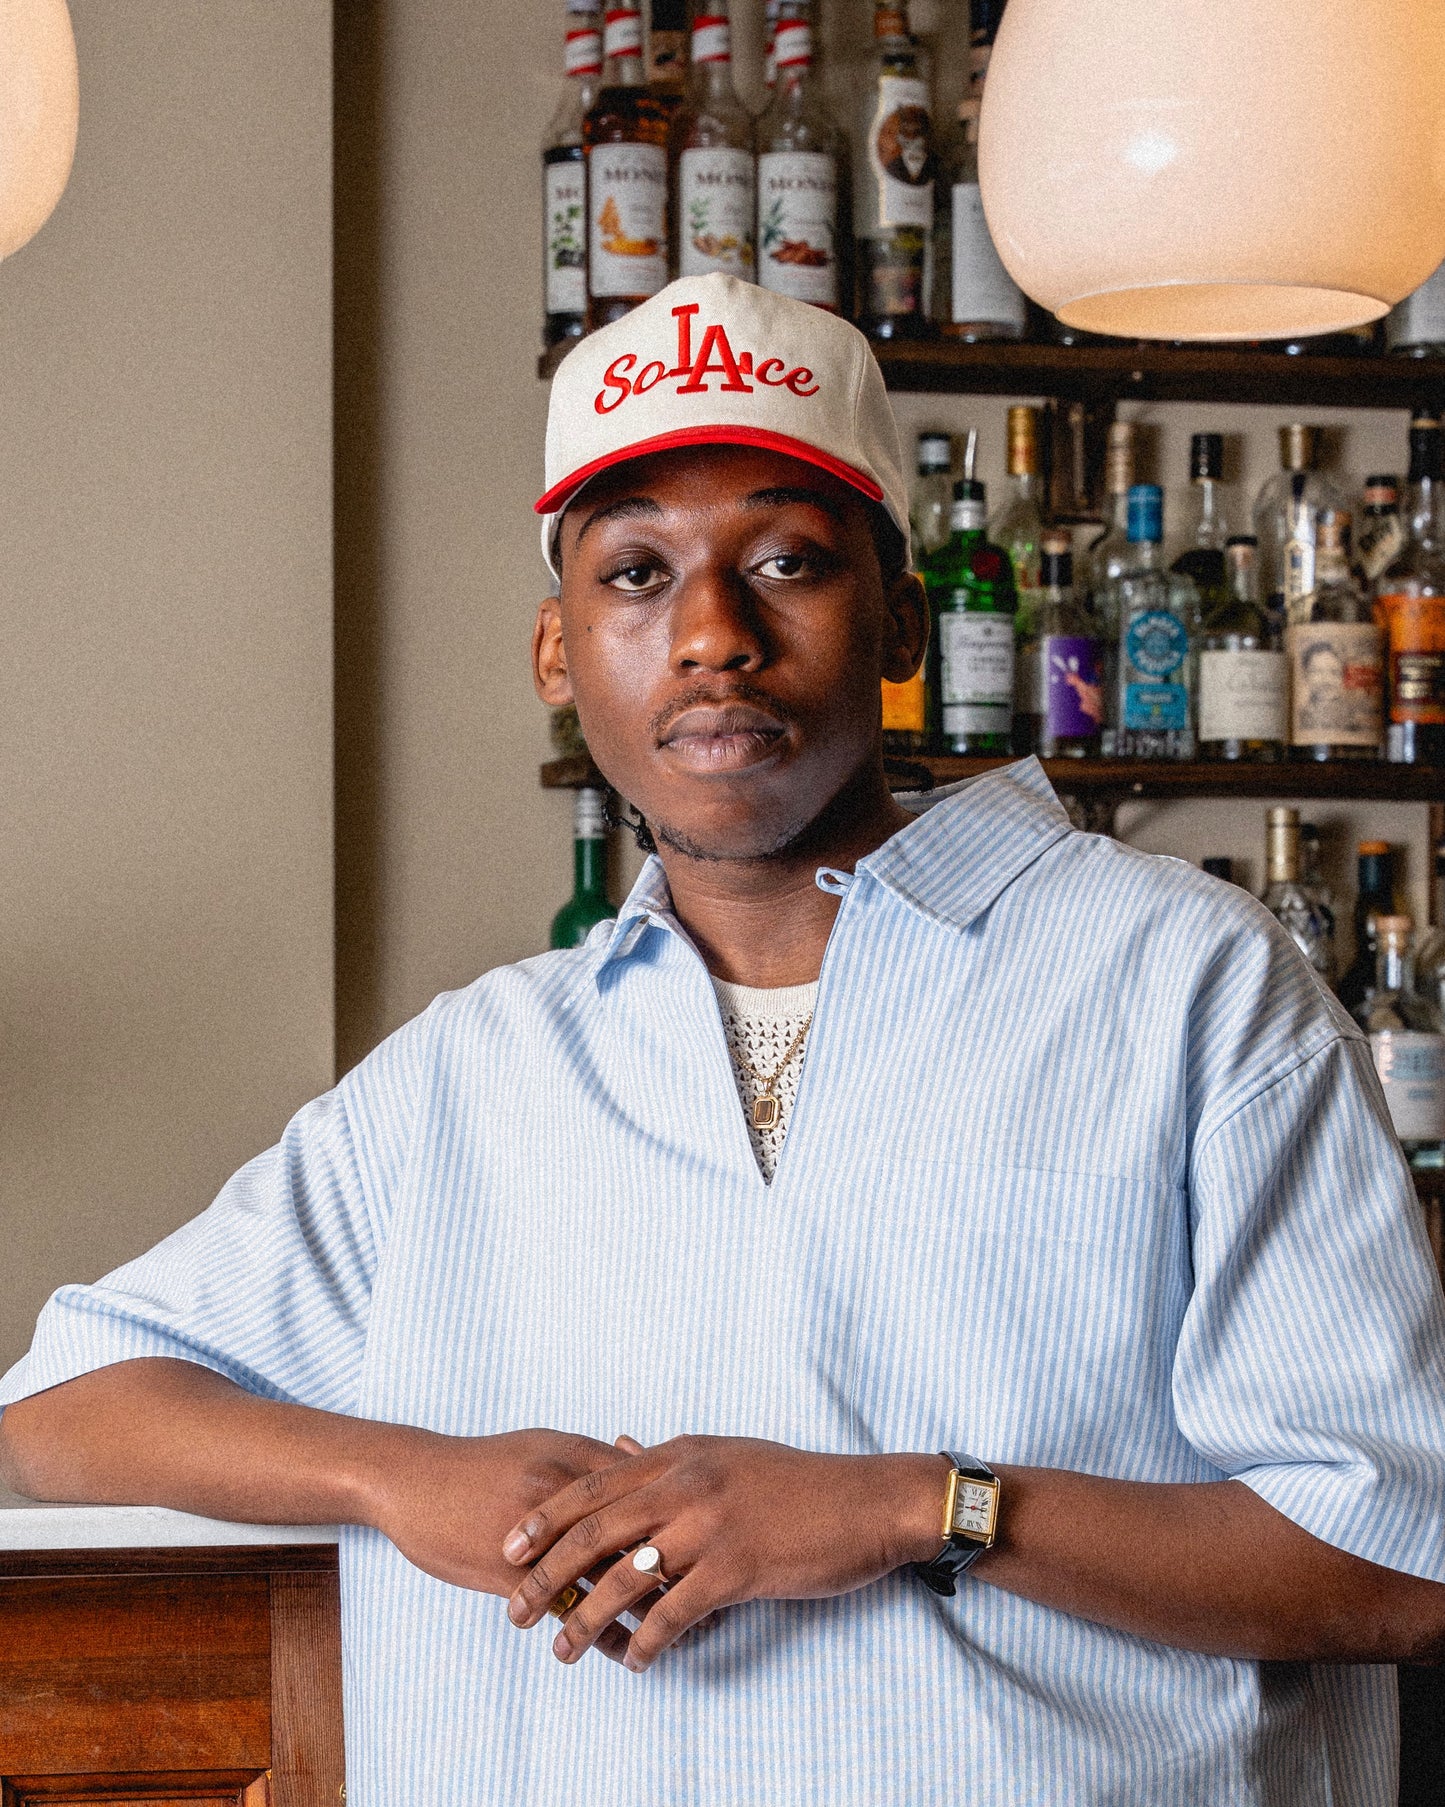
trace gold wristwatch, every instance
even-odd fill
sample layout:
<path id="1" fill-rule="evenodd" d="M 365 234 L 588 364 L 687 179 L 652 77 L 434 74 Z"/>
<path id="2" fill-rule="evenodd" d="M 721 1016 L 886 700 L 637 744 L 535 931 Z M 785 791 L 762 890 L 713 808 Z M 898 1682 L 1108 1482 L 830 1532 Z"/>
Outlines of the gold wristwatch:
<path id="1" fill-rule="evenodd" d="M 943 1458 L 952 1464 L 946 1487 L 942 1528 L 944 1547 L 930 1563 L 913 1565 L 915 1572 L 931 1590 L 943 1596 L 955 1596 L 957 1579 L 995 1542 L 1002 1486 L 996 1474 L 977 1458 L 942 1451 Z"/>

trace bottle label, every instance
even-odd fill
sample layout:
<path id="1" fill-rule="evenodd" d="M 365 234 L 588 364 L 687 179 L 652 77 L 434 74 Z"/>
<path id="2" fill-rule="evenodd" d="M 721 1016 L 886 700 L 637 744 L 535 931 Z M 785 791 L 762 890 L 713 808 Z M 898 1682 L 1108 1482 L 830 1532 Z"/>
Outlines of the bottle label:
<path id="1" fill-rule="evenodd" d="M 956 325 L 977 322 L 1001 324 L 1021 334 L 1025 323 L 1025 299 L 1002 265 L 987 226 L 978 182 L 954 183 L 952 190 L 952 320 Z"/>
<path id="2" fill-rule="evenodd" d="M 1199 680 L 1199 739 L 1206 743 L 1226 740 L 1284 742 L 1288 733 L 1288 698 L 1287 665 L 1283 652 L 1258 649 L 1215 649 L 1201 653 Z"/>
<path id="3" fill-rule="evenodd" d="M 1187 694 L 1183 684 L 1128 682 L 1124 688 L 1123 726 L 1127 729 L 1158 731 L 1185 730 L 1188 724 Z"/>
<path id="4" fill-rule="evenodd" d="M 926 697 L 924 673 L 922 667 L 912 678 L 901 684 L 895 684 L 886 680 L 882 681 L 882 726 L 885 732 L 903 732 L 920 735 L 926 733 Z"/>
<path id="5" fill-rule="evenodd" d="M 1146 610 L 1129 624 L 1126 634 L 1126 654 L 1129 664 L 1146 678 L 1157 679 L 1170 676 L 1181 666 L 1188 652 L 1188 634 L 1184 622 L 1167 610 Z"/>
<path id="6" fill-rule="evenodd" d="M 601 36 L 595 29 L 589 28 L 570 29 L 566 35 L 564 59 L 565 72 L 569 76 L 578 77 L 600 73 L 601 65 Z"/>
<path id="7" fill-rule="evenodd" d="M 590 199 L 589 282 L 593 296 L 649 296 L 659 291 L 667 282 L 666 232 L 667 158 L 664 147 L 637 143 L 595 145 L 588 153 Z"/>
<path id="8" fill-rule="evenodd" d="M 1014 698 L 1014 622 L 1010 615 L 952 610 L 942 613 L 939 620 L 944 734 L 950 738 L 969 734 L 1010 732 Z M 955 592 L 956 599 L 965 600 L 967 592 Z"/>
<path id="9" fill-rule="evenodd" d="M 1402 1142 L 1440 1141 L 1445 1138 L 1445 1036 L 1421 1031 L 1383 1030 L 1369 1035 L 1374 1059 L 1396 1134 Z"/>
<path id="10" fill-rule="evenodd" d="M 581 158 L 544 165 L 546 239 L 545 303 L 548 314 L 582 314 L 586 304 L 586 271 L 584 245 L 585 173 Z"/>
<path id="11" fill-rule="evenodd" d="M 691 53 L 694 64 L 710 62 L 730 63 L 731 55 L 729 20 L 726 15 L 702 14 L 694 18 L 691 41 Z"/>
<path id="12" fill-rule="evenodd" d="M 1306 523 L 1297 516 L 1282 550 L 1282 584 L 1284 615 L 1287 622 L 1300 620 L 1304 612 L 1304 601 L 1316 588 L 1316 550 L 1312 533 L 1306 529 Z"/>
<path id="13" fill-rule="evenodd" d="M 1355 544 L 1356 558 L 1367 580 L 1372 586 L 1399 554 L 1405 543 L 1405 530 L 1400 515 L 1391 513 L 1365 520 Z"/>
<path id="14" fill-rule="evenodd" d="M 923 312 L 924 300 L 925 241 L 921 234 L 913 234 L 909 240 L 903 237 L 863 238 L 856 243 L 861 266 L 865 314 L 876 318 L 917 316 Z"/>
<path id="15" fill-rule="evenodd" d="M 932 223 L 934 162 L 927 84 L 915 78 L 885 75 L 879 79 L 877 104 L 869 136 L 869 160 L 877 187 L 877 223 L 883 227 L 928 228 Z"/>
<path id="16" fill-rule="evenodd" d="M 1390 350 L 1419 346 L 1445 346 L 1445 264 L 1442 264 L 1422 285 L 1391 311 L 1386 320 L 1386 343 Z"/>
<path id="17" fill-rule="evenodd" d="M 824 152 L 766 152 L 758 158 L 759 279 L 763 287 L 817 305 L 837 309 L 839 301 L 836 231 L 838 198 L 836 161 Z"/>
<path id="18" fill-rule="evenodd" d="M 1445 725 L 1445 596 L 1423 596 L 1389 593 L 1378 598 L 1378 610 L 1387 627 L 1390 652 L 1390 722 Z"/>
<path id="19" fill-rule="evenodd" d="M 719 272 L 752 280 L 755 272 L 753 233 L 755 194 L 755 167 L 752 152 L 738 148 L 686 149 L 680 158 L 679 201 L 681 214 L 680 275 L 691 276 Z"/>
<path id="20" fill-rule="evenodd" d="M 1104 717 L 1104 696 L 1098 668 L 1098 650 L 1095 640 L 1085 636 L 1049 636 L 1043 637 L 1039 654 L 1047 690 L 1045 709 L 1048 734 L 1053 739 L 1091 738 L 1099 733 Z"/>
<path id="21" fill-rule="evenodd" d="M 773 57 L 776 69 L 810 65 L 813 58 L 813 43 L 811 25 L 807 20 L 779 21 L 774 38 Z"/>
<path id="22" fill-rule="evenodd" d="M 635 8 L 617 7 L 606 9 L 604 27 L 604 52 L 609 57 L 641 56 L 642 48 L 642 25 L 640 13 Z"/>
<path id="23" fill-rule="evenodd" d="M 1377 748 L 1383 737 L 1383 635 L 1374 623 L 1312 623 L 1286 627 L 1286 653 L 1291 675 L 1291 743 L 1297 745 L 1335 745 Z"/>

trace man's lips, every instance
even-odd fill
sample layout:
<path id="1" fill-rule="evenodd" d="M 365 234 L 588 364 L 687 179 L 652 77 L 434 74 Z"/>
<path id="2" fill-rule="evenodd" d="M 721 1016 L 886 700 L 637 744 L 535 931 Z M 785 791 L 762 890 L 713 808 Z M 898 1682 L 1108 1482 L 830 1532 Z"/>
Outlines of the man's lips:
<path id="1" fill-rule="evenodd" d="M 774 715 L 748 704 L 734 703 L 688 708 L 670 724 L 660 738 L 659 746 L 697 771 L 726 771 L 740 769 L 769 758 L 786 738 L 787 728 Z"/>

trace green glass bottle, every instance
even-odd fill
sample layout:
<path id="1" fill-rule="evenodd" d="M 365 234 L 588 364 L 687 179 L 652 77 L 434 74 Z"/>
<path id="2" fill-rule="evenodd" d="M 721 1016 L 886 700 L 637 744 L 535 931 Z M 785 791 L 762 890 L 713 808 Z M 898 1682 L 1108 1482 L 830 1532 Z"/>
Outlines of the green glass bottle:
<path id="1" fill-rule="evenodd" d="M 972 476 L 975 437 L 971 432 L 965 459 L 965 476 L 955 485 L 951 538 L 928 562 L 924 575 L 939 642 L 943 744 L 949 752 L 968 755 L 1005 755 L 1010 753 L 1014 699 L 1015 621 L 1017 598 L 1013 569 L 1007 553 L 986 538 L 986 488 Z"/>
<path id="2" fill-rule="evenodd" d="M 554 950 L 581 946 L 597 923 L 615 918 L 616 910 L 606 895 L 607 833 L 603 815 L 603 792 L 585 787 L 577 792 L 574 831 L 574 891 L 570 900 L 556 913 L 551 926 L 550 945 Z"/>

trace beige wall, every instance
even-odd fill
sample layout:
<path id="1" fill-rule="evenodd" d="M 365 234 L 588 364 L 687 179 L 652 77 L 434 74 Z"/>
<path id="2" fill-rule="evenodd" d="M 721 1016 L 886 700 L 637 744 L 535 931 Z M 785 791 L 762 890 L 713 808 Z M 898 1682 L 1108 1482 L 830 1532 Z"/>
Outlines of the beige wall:
<path id="1" fill-rule="evenodd" d="M 292 1108 L 327 1083 L 332 1065 L 330 646 L 330 17 L 323 0 L 72 0 L 81 68 L 81 136 L 72 184 L 49 226 L 0 270 L 0 1262 L 0 1368 L 22 1351 L 42 1297 L 64 1278 L 92 1278 L 194 1213 L 235 1166 L 273 1138 Z"/>

